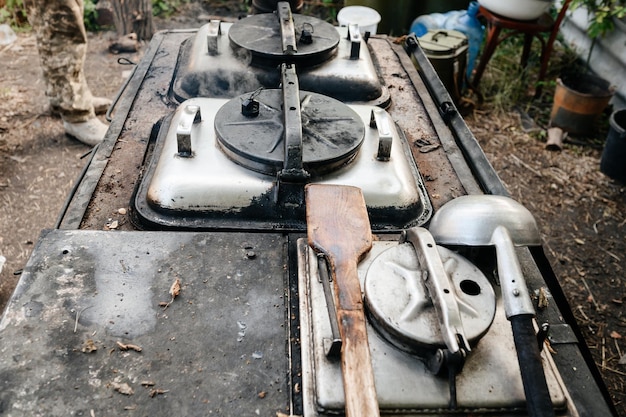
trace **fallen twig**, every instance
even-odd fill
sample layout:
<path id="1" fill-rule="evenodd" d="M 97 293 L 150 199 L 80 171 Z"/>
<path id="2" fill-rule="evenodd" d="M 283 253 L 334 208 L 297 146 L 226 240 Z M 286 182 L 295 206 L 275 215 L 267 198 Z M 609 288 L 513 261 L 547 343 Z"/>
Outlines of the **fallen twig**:
<path id="1" fill-rule="evenodd" d="M 583 278 L 581 278 L 582 281 L 585 287 L 589 294 L 589 296 L 597 311 L 600 311 L 599 305 L 597 303 L 594 296 L 589 287 L 585 279 Z"/>
<path id="2" fill-rule="evenodd" d="M 600 248 L 601 250 L 605 252 L 610 256 L 616 260 L 616 261 L 621 262 L 621 260 L 618 256 L 607 250 L 601 247 Z"/>
<path id="3" fill-rule="evenodd" d="M 535 175 L 539 177 L 543 177 L 543 174 L 532 167 L 513 154 L 510 154 L 510 157 L 513 159 L 523 167 L 535 174 Z"/>
<path id="4" fill-rule="evenodd" d="M 578 312 L 579 311 L 586 321 L 589 321 L 589 317 L 585 314 L 581 305 L 578 305 L 577 308 Z"/>
<path id="5" fill-rule="evenodd" d="M 141 352 L 142 350 L 143 349 L 139 346 L 132 344 L 124 344 L 119 341 L 116 342 L 116 343 L 120 350 L 125 351 L 129 350 L 133 350 L 137 352 Z"/>
<path id="6" fill-rule="evenodd" d="M 612 368 L 606 367 L 603 370 L 612 372 L 619 375 L 626 376 L 626 372 L 623 372 Z M 598 366 L 600 365 L 596 363 L 597 367 Z"/>
<path id="7" fill-rule="evenodd" d="M 88 306 L 80 310 L 77 310 L 76 314 L 74 330 L 73 332 L 76 333 L 80 315 L 87 309 L 92 307 L 94 306 Z"/>
<path id="8" fill-rule="evenodd" d="M 157 395 L 165 394 L 165 393 L 169 392 L 169 390 L 157 389 L 152 389 L 149 394 L 150 397 L 154 397 Z"/>

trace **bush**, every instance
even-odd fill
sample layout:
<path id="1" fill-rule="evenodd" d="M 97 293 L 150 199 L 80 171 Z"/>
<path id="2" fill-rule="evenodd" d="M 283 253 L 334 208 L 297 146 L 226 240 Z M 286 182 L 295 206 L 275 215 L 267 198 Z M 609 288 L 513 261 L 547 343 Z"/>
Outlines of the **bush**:
<path id="1" fill-rule="evenodd" d="M 8 24 L 15 29 L 24 27 L 28 25 L 26 8 L 25 7 L 22 0 L 7 0 L 5 5 L 0 8 L 0 23 Z"/>

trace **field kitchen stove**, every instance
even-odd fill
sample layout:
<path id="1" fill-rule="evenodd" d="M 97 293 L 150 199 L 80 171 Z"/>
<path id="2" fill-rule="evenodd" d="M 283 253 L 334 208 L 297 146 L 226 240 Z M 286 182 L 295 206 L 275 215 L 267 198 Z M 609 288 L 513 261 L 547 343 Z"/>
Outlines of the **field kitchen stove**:
<path id="1" fill-rule="evenodd" d="M 508 257 L 519 259 L 532 314 L 508 292 L 501 261 L 493 248 L 436 242 L 436 216 L 467 195 L 507 193 L 413 36 L 401 41 L 384 36 L 361 34 L 356 26 L 337 27 L 307 16 L 292 14 L 288 2 L 278 2 L 277 12 L 249 16 L 236 22 L 212 21 L 199 29 L 158 32 L 117 100 L 107 138 L 93 152 L 54 229 L 43 231 L 0 323 L 0 409 L 5 416 L 126 415 L 325 416 L 344 415 L 350 404 L 343 380 L 371 369 L 381 416 L 518 416 L 534 409 L 523 379 L 511 324 L 520 311 L 536 317 L 537 329 L 530 336 L 534 346 L 544 346 L 536 363 L 544 372 L 549 405 L 557 416 L 610 416 L 614 410 L 541 247 L 515 249 Z M 325 229 L 312 226 L 311 190 L 359 190 L 359 204 L 331 198 L 320 203 L 332 213 L 317 220 L 338 233 L 355 225 L 372 239 L 351 280 L 365 330 L 357 345 L 366 348 L 369 359 L 350 371 L 341 367 L 354 343 L 340 314 L 348 300 L 337 258 L 313 244 L 310 231 Z M 368 225 L 357 222 L 359 207 Z"/>

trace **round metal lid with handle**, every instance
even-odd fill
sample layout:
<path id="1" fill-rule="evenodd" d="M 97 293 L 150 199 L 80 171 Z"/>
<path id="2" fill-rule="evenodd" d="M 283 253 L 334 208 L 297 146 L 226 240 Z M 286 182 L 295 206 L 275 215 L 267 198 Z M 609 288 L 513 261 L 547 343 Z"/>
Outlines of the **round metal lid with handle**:
<path id="1" fill-rule="evenodd" d="M 320 64 L 326 61 L 336 54 L 340 38 L 339 34 L 334 26 L 317 18 L 291 13 L 288 2 L 280 2 L 276 14 L 269 13 L 250 16 L 235 23 L 229 30 L 229 39 L 234 50 L 239 50 L 250 54 L 250 60 L 252 65 L 264 67 L 274 67 L 281 63 L 295 63 L 301 66 L 312 66 Z"/>
<path id="2" fill-rule="evenodd" d="M 283 110 L 283 91 L 278 89 L 260 90 L 254 98 L 259 104 L 259 113 L 255 116 L 242 114 L 242 104 L 250 98 L 251 94 L 246 94 L 233 99 L 223 105 L 218 112 L 215 119 L 215 128 L 218 144 L 224 153 L 239 164 L 254 171 L 274 175 L 283 168 L 285 160 L 285 120 Z M 313 175 L 320 175 L 334 170 L 348 163 L 357 154 L 365 135 L 365 126 L 358 114 L 348 106 L 337 100 L 316 93 L 300 91 L 300 112 L 302 131 L 302 166 Z"/>
<path id="3" fill-rule="evenodd" d="M 409 243 L 402 243 L 385 251 L 374 260 L 367 272 L 364 285 L 365 302 L 374 327 L 392 343 L 404 350 L 422 356 L 440 348 L 445 348 L 444 338 L 438 323 L 437 312 L 424 282 L 428 278 L 420 265 L 415 248 Z M 494 319 L 496 307 L 495 293 L 489 281 L 480 270 L 463 257 L 443 247 L 437 247 L 445 269 L 453 286 L 451 290 L 456 297 L 465 334 L 470 344 L 474 344 L 486 333 Z"/>

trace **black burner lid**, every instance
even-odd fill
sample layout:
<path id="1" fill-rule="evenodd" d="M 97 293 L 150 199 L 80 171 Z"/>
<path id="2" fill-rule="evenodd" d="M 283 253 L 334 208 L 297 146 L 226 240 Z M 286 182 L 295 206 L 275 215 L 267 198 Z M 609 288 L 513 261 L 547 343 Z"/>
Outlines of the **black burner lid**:
<path id="1" fill-rule="evenodd" d="M 285 157 L 284 136 L 283 92 L 277 88 L 252 93 L 259 104 L 258 116 L 242 115 L 242 104 L 251 98 L 251 93 L 245 94 L 230 100 L 220 108 L 215 118 L 215 129 L 218 143 L 224 152 L 237 163 L 249 169 L 271 175 L 278 173 L 283 167 Z M 357 152 L 363 141 L 365 133 L 365 126 L 359 115 L 347 105 L 335 99 L 316 93 L 300 91 L 301 102 L 302 146 L 302 166 L 313 175 L 320 175 L 336 169 L 350 161 Z"/>
<path id="2" fill-rule="evenodd" d="M 288 16 L 292 18 L 296 47 L 296 51 L 285 52 L 283 46 L 283 37 L 281 26 L 286 27 L 285 22 L 280 15 L 269 13 L 250 16 L 235 23 L 229 30 L 229 39 L 234 50 L 242 49 L 251 53 L 251 64 L 258 66 L 267 66 L 274 67 L 281 63 L 295 63 L 301 66 L 312 66 L 320 64 L 331 58 L 336 52 L 340 39 L 338 32 L 332 25 L 317 18 L 286 12 Z M 302 38 L 302 31 L 311 34 L 310 38 Z"/>

